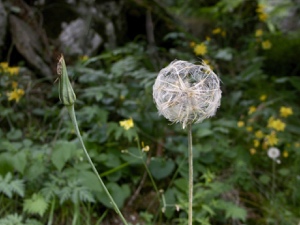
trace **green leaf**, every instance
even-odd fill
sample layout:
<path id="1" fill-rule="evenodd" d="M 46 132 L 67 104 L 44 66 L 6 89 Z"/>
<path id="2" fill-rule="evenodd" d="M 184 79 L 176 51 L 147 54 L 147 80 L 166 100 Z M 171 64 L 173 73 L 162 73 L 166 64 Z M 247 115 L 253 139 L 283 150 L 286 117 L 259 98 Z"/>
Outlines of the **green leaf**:
<path id="1" fill-rule="evenodd" d="M 259 181 L 260 179 L 261 183 L 266 184 L 268 184 L 271 180 L 270 176 L 266 175 L 261 175 L 259 178 Z"/>
<path id="2" fill-rule="evenodd" d="M 45 172 L 45 167 L 44 162 L 40 161 L 37 161 L 33 163 L 29 166 L 28 170 L 25 170 L 25 174 L 26 176 L 29 180 L 33 180 L 37 178 L 42 174 Z"/>
<path id="3" fill-rule="evenodd" d="M 14 168 L 18 171 L 23 174 L 25 168 L 27 164 L 27 158 L 26 151 L 22 150 L 24 151 L 17 152 L 14 156 L 13 160 Z"/>
<path id="4" fill-rule="evenodd" d="M 23 180 L 17 179 L 13 179 L 12 174 L 10 173 L 7 173 L 4 178 L 0 174 L 0 194 L 1 192 L 3 193 L 10 198 L 12 198 L 13 193 L 15 193 L 22 197 L 24 197 L 24 189 L 25 189 Z"/>
<path id="5" fill-rule="evenodd" d="M 42 217 L 46 211 L 48 206 L 48 204 L 42 195 L 38 194 L 34 193 L 30 199 L 25 199 L 23 207 L 25 211 L 31 214 L 37 214 L 41 216 Z"/>
<path id="6" fill-rule="evenodd" d="M 152 158 L 149 165 L 149 169 L 154 178 L 159 179 L 157 180 L 165 178 L 171 174 L 175 167 L 175 163 L 170 159 L 158 158 Z"/>
<path id="7" fill-rule="evenodd" d="M 22 135 L 22 131 L 18 129 L 11 129 L 7 134 L 7 136 L 6 134 L 8 140 L 16 140 L 21 139 Z"/>
<path id="8" fill-rule="evenodd" d="M 79 172 L 79 178 L 82 184 L 83 184 L 87 187 L 92 191 L 102 192 L 103 190 L 97 177 L 94 172 L 88 171 L 83 171 Z"/>
<path id="9" fill-rule="evenodd" d="M 179 189 L 184 192 L 187 192 L 188 188 L 188 180 L 183 178 L 178 178 L 180 179 L 176 179 L 174 182 L 175 186 Z"/>
<path id="10" fill-rule="evenodd" d="M 51 160 L 52 162 L 59 171 L 61 171 L 67 161 L 71 158 L 72 154 L 77 148 L 75 143 L 71 142 L 63 141 L 59 141 L 61 142 L 57 142 L 53 149 Z"/>
<path id="11" fill-rule="evenodd" d="M 226 209 L 226 213 L 225 216 L 226 218 L 237 219 L 244 221 L 245 221 L 247 214 L 246 210 L 240 207 L 233 204 L 231 204 L 229 208 L 228 206 Z"/>
<path id="12" fill-rule="evenodd" d="M 106 186 L 112 197 L 119 208 L 122 208 L 126 199 L 130 196 L 130 189 L 128 184 L 125 184 L 121 186 L 115 183 L 108 183 Z M 104 191 L 96 195 L 99 201 L 107 207 L 109 208 L 113 208 L 113 207 L 110 200 L 105 192 Z"/>
<path id="13" fill-rule="evenodd" d="M 216 215 L 215 214 L 215 213 L 212 208 L 205 204 L 203 204 L 202 207 L 202 209 L 210 214 L 210 216 Z"/>
<path id="14" fill-rule="evenodd" d="M 210 129 L 205 128 L 203 129 L 200 128 L 200 130 L 199 128 L 196 134 L 196 136 L 200 138 L 201 137 L 211 136 L 213 133 L 214 132 Z"/>
<path id="15" fill-rule="evenodd" d="M 0 225 L 23 225 L 22 220 L 23 220 L 22 216 L 21 216 L 17 214 L 10 214 L 4 217 L 5 218 L 0 219 Z"/>

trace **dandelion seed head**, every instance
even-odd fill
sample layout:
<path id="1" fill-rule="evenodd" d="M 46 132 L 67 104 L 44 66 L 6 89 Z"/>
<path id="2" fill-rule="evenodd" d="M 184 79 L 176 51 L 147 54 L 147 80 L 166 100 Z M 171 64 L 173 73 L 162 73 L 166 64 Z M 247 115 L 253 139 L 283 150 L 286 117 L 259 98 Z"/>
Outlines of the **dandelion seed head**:
<path id="1" fill-rule="evenodd" d="M 184 129 L 189 124 L 202 122 L 205 119 L 214 116 L 218 107 L 220 106 L 221 93 L 220 86 L 220 79 L 204 62 L 200 65 L 196 65 L 183 60 L 175 60 L 159 72 L 153 87 L 153 97 L 159 113 L 172 122 L 177 123 L 182 123 Z"/>

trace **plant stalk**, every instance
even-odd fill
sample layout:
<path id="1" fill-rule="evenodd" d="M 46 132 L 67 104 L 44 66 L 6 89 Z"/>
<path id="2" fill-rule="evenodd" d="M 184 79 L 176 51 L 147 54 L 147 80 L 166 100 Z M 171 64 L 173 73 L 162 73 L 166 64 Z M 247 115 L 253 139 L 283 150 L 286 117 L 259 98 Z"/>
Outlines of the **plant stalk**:
<path id="1" fill-rule="evenodd" d="M 79 139 L 80 143 L 89 162 L 91 166 L 93 171 L 96 175 L 99 181 L 101 186 L 104 190 L 111 202 L 115 210 L 120 217 L 124 224 L 124 225 L 128 225 L 128 224 L 125 219 L 115 202 L 112 197 L 105 185 L 97 170 L 92 161 L 86 149 L 82 138 L 79 130 L 75 114 L 74 105 L 75 104 L 67 106 L 66 106 L 68 110 L 70 116 L 75 129 L 75 131 Z"/>
<path id="2" fill-rule="evenodd" d="M 188 153 L 189 171 L 189 186 L 188 184 L 189 192 L 189 199 L 188 216 L 188 225 L 192 225 L 193 217 L 193 158 L 192 139 L 192 125 L 190 124 L 187 125 L 188 135 Z"/>

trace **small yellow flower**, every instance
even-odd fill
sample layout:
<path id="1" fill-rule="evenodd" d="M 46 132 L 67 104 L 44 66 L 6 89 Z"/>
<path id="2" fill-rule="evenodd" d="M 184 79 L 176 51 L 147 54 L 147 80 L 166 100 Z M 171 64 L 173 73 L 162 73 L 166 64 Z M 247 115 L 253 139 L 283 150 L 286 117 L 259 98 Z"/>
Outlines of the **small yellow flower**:
<path id="1" fill-rule="evenodd" d="M 8 67 L 6 71 L 11 75 L 18 75 L 19 73 L 19 67 L 9 67 L 9 69 Z"/>
<path id="2" fill-rule="evenodd" d="M 222 37 L 225 37 L 226 35 L 226 31 L 222 31 L 221 34 Z"/>
<path id="3" fill-rule="evenodd" d="M 143 152 L 147 152 L 151 149 L 150 148 L 147 144 L 146 146 L 142 148 L 142 149 Z"/>
<path id="4" fill-rule="evenodd" d="M 262 139 L 264 136 L 263 132 L 259 130 L 260 131 L 256 131 L 255 133 L 255 137 L 259 139 Z"/>
<path id="5" fill-rule="evenodd" d="M 240 127 L 244 127 L 245 125 L 244 121 L 238 121 L 237 126 Z"/>
<path id="6" fill-rule="evenodd" d="M 260 141 L 256 139 L 254 141 L 253 139 L 253 144 L 255 148 L 259 147 L 260 143 Z"/>
<path id="7" fill-rule="evenodd" d="M 12 88 L 15 89 L 17 88 L 18 84 L 16 81 L 13 81 L 12 84 Z"/>
<path id="8" fill-rule="evenodd" d="M 16 100 L 14 101 L 19 102 L 20 98 L 24 95 L 24 90 L 22 89 L 15 89 L 12 91 L 7 93 L 8 99 L 10 101 Z"/>
<path id="9" fill-rule="evenodd" d="M 249 150 L 251 155 L 257 154 L 256 153 L 256 149 L 254 148 L 252 148 Z"/>
<path id="10" fill-rule="evenodd" d="M 259 4 L 257 8 L 256 7 L 256 12 L 259 13 L 260 13 L 264 12 L 265 6 L 263 4 Z"/>
<path id="11" fill-rule="evenodd" d="M 280 116 L 283 117 L 287 117 L 293 114 L 293 112 L 292 108 L 288 107 L 284 107 L 284 106 L 280 108 Z"/>
<path id="12" fill-rule="evenodd" d="M 211 65 L 209 60 L 205 59 L 203 59 L 203 62 L 210 67 L 211 70 L 213 70 L 213 67 Z"/>
<path id="13" fill-rule="evenodd" d="M 264 95 L 261 95 L 259 99 L 261 100 L 259 101 L 263 101 L 262 102 L 266 100 L 267 99 L 267 95 L 263 94 Z"/>
<path id="14" fill-rule="evenodd" d="M 1 62 L 0 64 L 0 68 L 5 71 L 6 71 L 9 66 L 7 62 Z"/>
<path id="15" fill-rule="evenodd" d="M 144 146 L 144 142 L 141 143 L 142 147 L 142 151 L 144 152 L 148 152 L 150 149 L 150 147 L 148 145 Z"/>
<path id="16" fill-rule="evenodd" d="M 131 119 L 121 121 L 119 122 L 120 126 L 124 128 L 125 130 L 129 130 L 130 128 L 134 127 L 134 124 L 132 118 L 129 118 Z"/>
<path id="17" fill-rule="evenodd" d="M 267 20 L 268 16 L 265 12 L 265 6 L 261 4 L 259 4 L 256 10 L 256 11 L 258 15 L 259 20 L 263 22 L 265 22 Z"/>
<path id="18" fill-rule="evenodd" d="M 258 16 L 259 20 L 263 22 L 265 22 L 267 20 L 268 16 L 267 14 L 263 12 L 264 13 L 259 13 Z"/>
<path id="19" fill-rule="evenodd" d="M 268 40 L 266 40 L 261 43 L 263 49 L 266 50 L 270 49 L 272 47 L 272 43 Z"/>
<path id="20" fill-rule="evenodd" d="M 253 127 L 249 126 L 247 128 L 246 126 L 246 130 L 249 132 L 252 132 L 253 131 Z"/>
<path id="21" fill-rule="evenodd" d="M 261 29 L 257 29 L 255 32 L 255 37 L 261 37 L 263 34 L 263 30 Z"/>
<path id="22" fill-rule="evenodd" d="M 190 42 L 189 46 L 190 44 L 190 47 L 194 48 L 192 47 L 195 47 L 196 43 L 194 42 Z"/>
<path id="23" fill-rule="evenodd" d="M 287 150 L 284 150 L 283 153 L 283 157 L 286 158 L 290 155 L 289 154 Z"/>
<path id="24" fill-rule="evenodd" d="M 249 115 L 254 114 L 252 113 L 256 112 L 256 109 L 258 109 L 254 106 L 250 106 L 248 112 Z"/>
<path id="25" fill-rule="evenodd" d="M 194 53 L 197 55 L 205 55 L 207 52 L 207 48 L 205 44 L 203 43 L 199 44 L 197 44 L 194 48 Z"/>
<path id="26" fill-rule="evenodd" d="M 87 61 L 89 58 L 89 56 L 85 55 L 81 56 L 80 55 L 80 60 L 83 62 Z"/>
<path id="27" fill-rule="evenodd" d="M 284 131 L 286 124 L 279 119 L 275 119 L 271 117 L 268 121 L 268 125 L 267 125 L 268 127 L 273 129 L 277 131 Z"/>
<path id="28" fill-rule="evenodd" d="M 295 144 L 294 142 L 294 146 L 297 148 L 299 148 L 300 146 L 300 142 L 296 142 Z"/>
<path id="29" fill-rule="evenodd" d="M 206 36 L 206 41 L 210 41 L 212 39 L 208 36 Z"/>
<path id="30" fill-rule="evenodd" d="M 218 27 L 219 28 L 215 28 L 212 32 L 214 34 L 218 34 L 222 32 L 222 29 Z"/>
<path id="31" fill-rule="evenodd" d="M 266 135 L 265 139 L 266 137 L 265 141 L 267 146 L 274 146 L 278 144 L 278 139 L 275 132 L 271 132 L 271 134 L 267 135 Z"/>

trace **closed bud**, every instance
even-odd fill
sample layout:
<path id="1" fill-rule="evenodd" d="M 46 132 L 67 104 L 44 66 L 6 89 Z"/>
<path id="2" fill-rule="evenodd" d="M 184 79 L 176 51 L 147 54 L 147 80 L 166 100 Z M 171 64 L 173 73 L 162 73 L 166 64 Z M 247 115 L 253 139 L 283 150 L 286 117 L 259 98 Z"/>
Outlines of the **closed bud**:
<path id="1" fill-rule="evenodd" d="M 59 77 L 59 96 L 60 100 L 65 106 L 69 106 L 74 104 L 76 100 L 76 96 L 74 92 L 67 73 L 67 70 L 63 55 L 62 54 L 57 65 L 57 73 Z"/>

